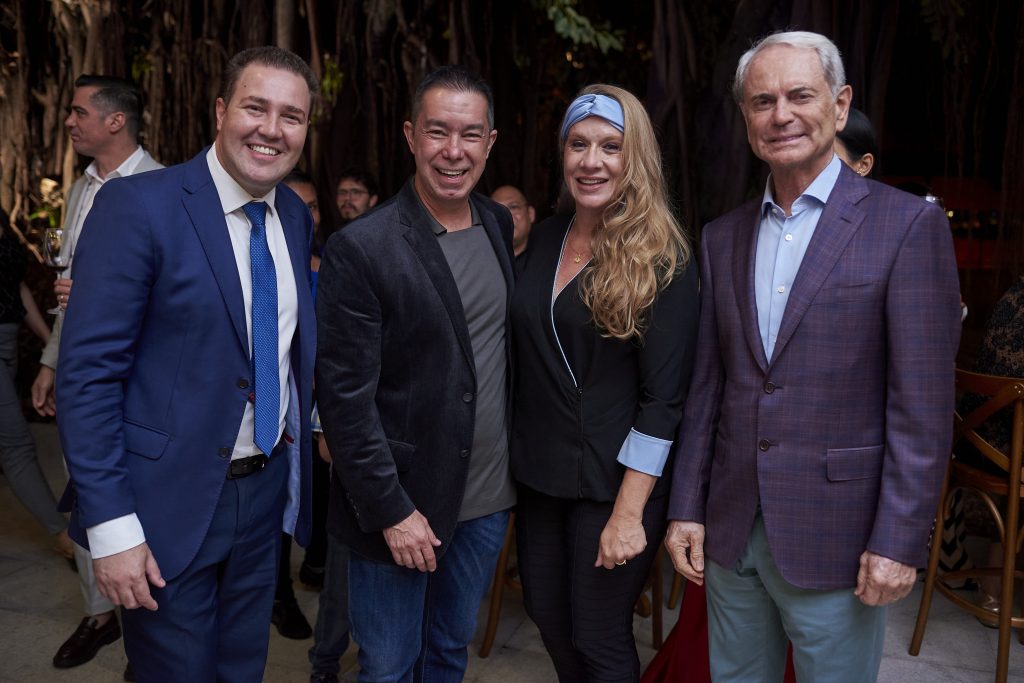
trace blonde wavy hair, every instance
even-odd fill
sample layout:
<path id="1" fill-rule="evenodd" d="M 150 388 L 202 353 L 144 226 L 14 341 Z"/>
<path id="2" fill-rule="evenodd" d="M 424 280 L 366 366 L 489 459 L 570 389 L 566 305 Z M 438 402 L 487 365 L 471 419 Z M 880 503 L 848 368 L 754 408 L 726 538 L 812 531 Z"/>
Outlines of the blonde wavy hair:
<path id="1" fill-rule="evenodd" d="M 680 225 L 669 208 L 659 149 L 649 117 L 638 99 L 626 90 L 606 84 L 594 84 L 583 89 L 578 95 L 605 94 L 619 102 L 625 115 L 622 151 L 623 166 L 614 196 L 593 236 L 591 266 L 582 273 L 579 289 L 581 297 L 604 336 L 625 340 L 636 338 L 642 341 L 648 323 L 647 315 L 656 297 L 688 263 L 691 257 L 691 249 Z M 565 140 L 560 148 L 564 158 Z"/>

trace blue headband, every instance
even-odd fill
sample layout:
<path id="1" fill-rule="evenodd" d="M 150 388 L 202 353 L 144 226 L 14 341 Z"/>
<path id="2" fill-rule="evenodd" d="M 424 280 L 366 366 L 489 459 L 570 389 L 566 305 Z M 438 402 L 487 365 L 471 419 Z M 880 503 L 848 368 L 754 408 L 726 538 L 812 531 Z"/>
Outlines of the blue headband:
<path id="1" fill-rule="evenodd" d="M 592 116 L 597 116 L 605 120 L 618 130 L 624 133 L 624 113 L 621 105 L 615 98 L 602 94 L 586 94 L 578 97 L 571 103 L 564 117 L 560 132 L 560 141 L 564 142 L 572 126 L 585 118 Z"/>

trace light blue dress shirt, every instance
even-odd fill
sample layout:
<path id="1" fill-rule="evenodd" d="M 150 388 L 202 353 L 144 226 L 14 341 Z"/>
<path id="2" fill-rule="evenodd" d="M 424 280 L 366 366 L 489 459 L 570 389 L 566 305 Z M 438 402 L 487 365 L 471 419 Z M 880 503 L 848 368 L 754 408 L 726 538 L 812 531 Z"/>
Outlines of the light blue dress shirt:
<path id="1" fill-rule="evenodd" d="M 792 205 L 792 215 L 786 216 L 784 210 L 774 202 L 770 177 L 766 183 L 756 247 L 754 285 L 759 329 L 766 357 L 770 362 L 792 286 L 827 200 L 837 182 L 842 162 L 835 154 L 831 161 Z"/>

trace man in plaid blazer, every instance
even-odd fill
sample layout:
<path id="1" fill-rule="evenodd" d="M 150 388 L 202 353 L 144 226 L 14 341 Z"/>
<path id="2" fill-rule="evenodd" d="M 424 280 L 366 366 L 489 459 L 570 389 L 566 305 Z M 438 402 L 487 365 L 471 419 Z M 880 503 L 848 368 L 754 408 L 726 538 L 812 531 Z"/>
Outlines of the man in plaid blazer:
<path id="1" fill-rule="evenodd" d="M 712 676 L 715 681 L 782 680 L 787 639 L 793 642 L 796 673 L 799 680 L 867 681 L 876 679 L 884 637 L 885 605 L 908 595 L 923 561 L 951 440 L 954 360 L 959 338 L 958 280 L 948 221 L 937 206 L 856 175 L 833 154 L 834 134 L 844 126 L 851 98 L 838 50 L 827 38 L 813 33 L 793 32 L 770 35 L 740 58 L 734 88 L 753 150 L 772 170 L 764 194 L 707 225 L 701 242 L 702 310 L 694 378 L 678 443 L 667 544 L 677 568 L 697 584 L 707 580 Z"/>

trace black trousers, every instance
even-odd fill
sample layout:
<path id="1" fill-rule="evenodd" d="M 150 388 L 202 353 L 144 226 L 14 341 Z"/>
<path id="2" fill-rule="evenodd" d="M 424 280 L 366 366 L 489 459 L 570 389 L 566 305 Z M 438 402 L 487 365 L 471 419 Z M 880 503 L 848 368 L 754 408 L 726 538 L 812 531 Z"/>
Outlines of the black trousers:
<path id="1" fill-rule="evenodd" d="M 633 634 L 633 609 L 646 581 L 666 528 L 667 495 L 649 500 L 642 516 L 648 543 L 645 551 L 625 565 L 610 570 L 595 566 L 600 536 L 612 512 L 613 504 L 551 497 L 520 485 L 516 517 L 518 563 L 527 613 L 537 625 L 561 683 L 639 681 L 640 666 Z"/>
<path id="2" fill-rule="evenodd" d="M 326 522 L 330 484 L 330 465 L 319 458 L 318 443 L 322 436 L 315 432 L 313 436 L 311 535 L 309 545 L 305 550 L 304 563 L 310 567 L 323 569 L 326 561 L 327 541 Z M 291 574 L 291 557 L 292 537 L 282 532 L 282 539 L 275 599 L 281 601 L 289 601 L 294 599 L 294 593 Z"/>

